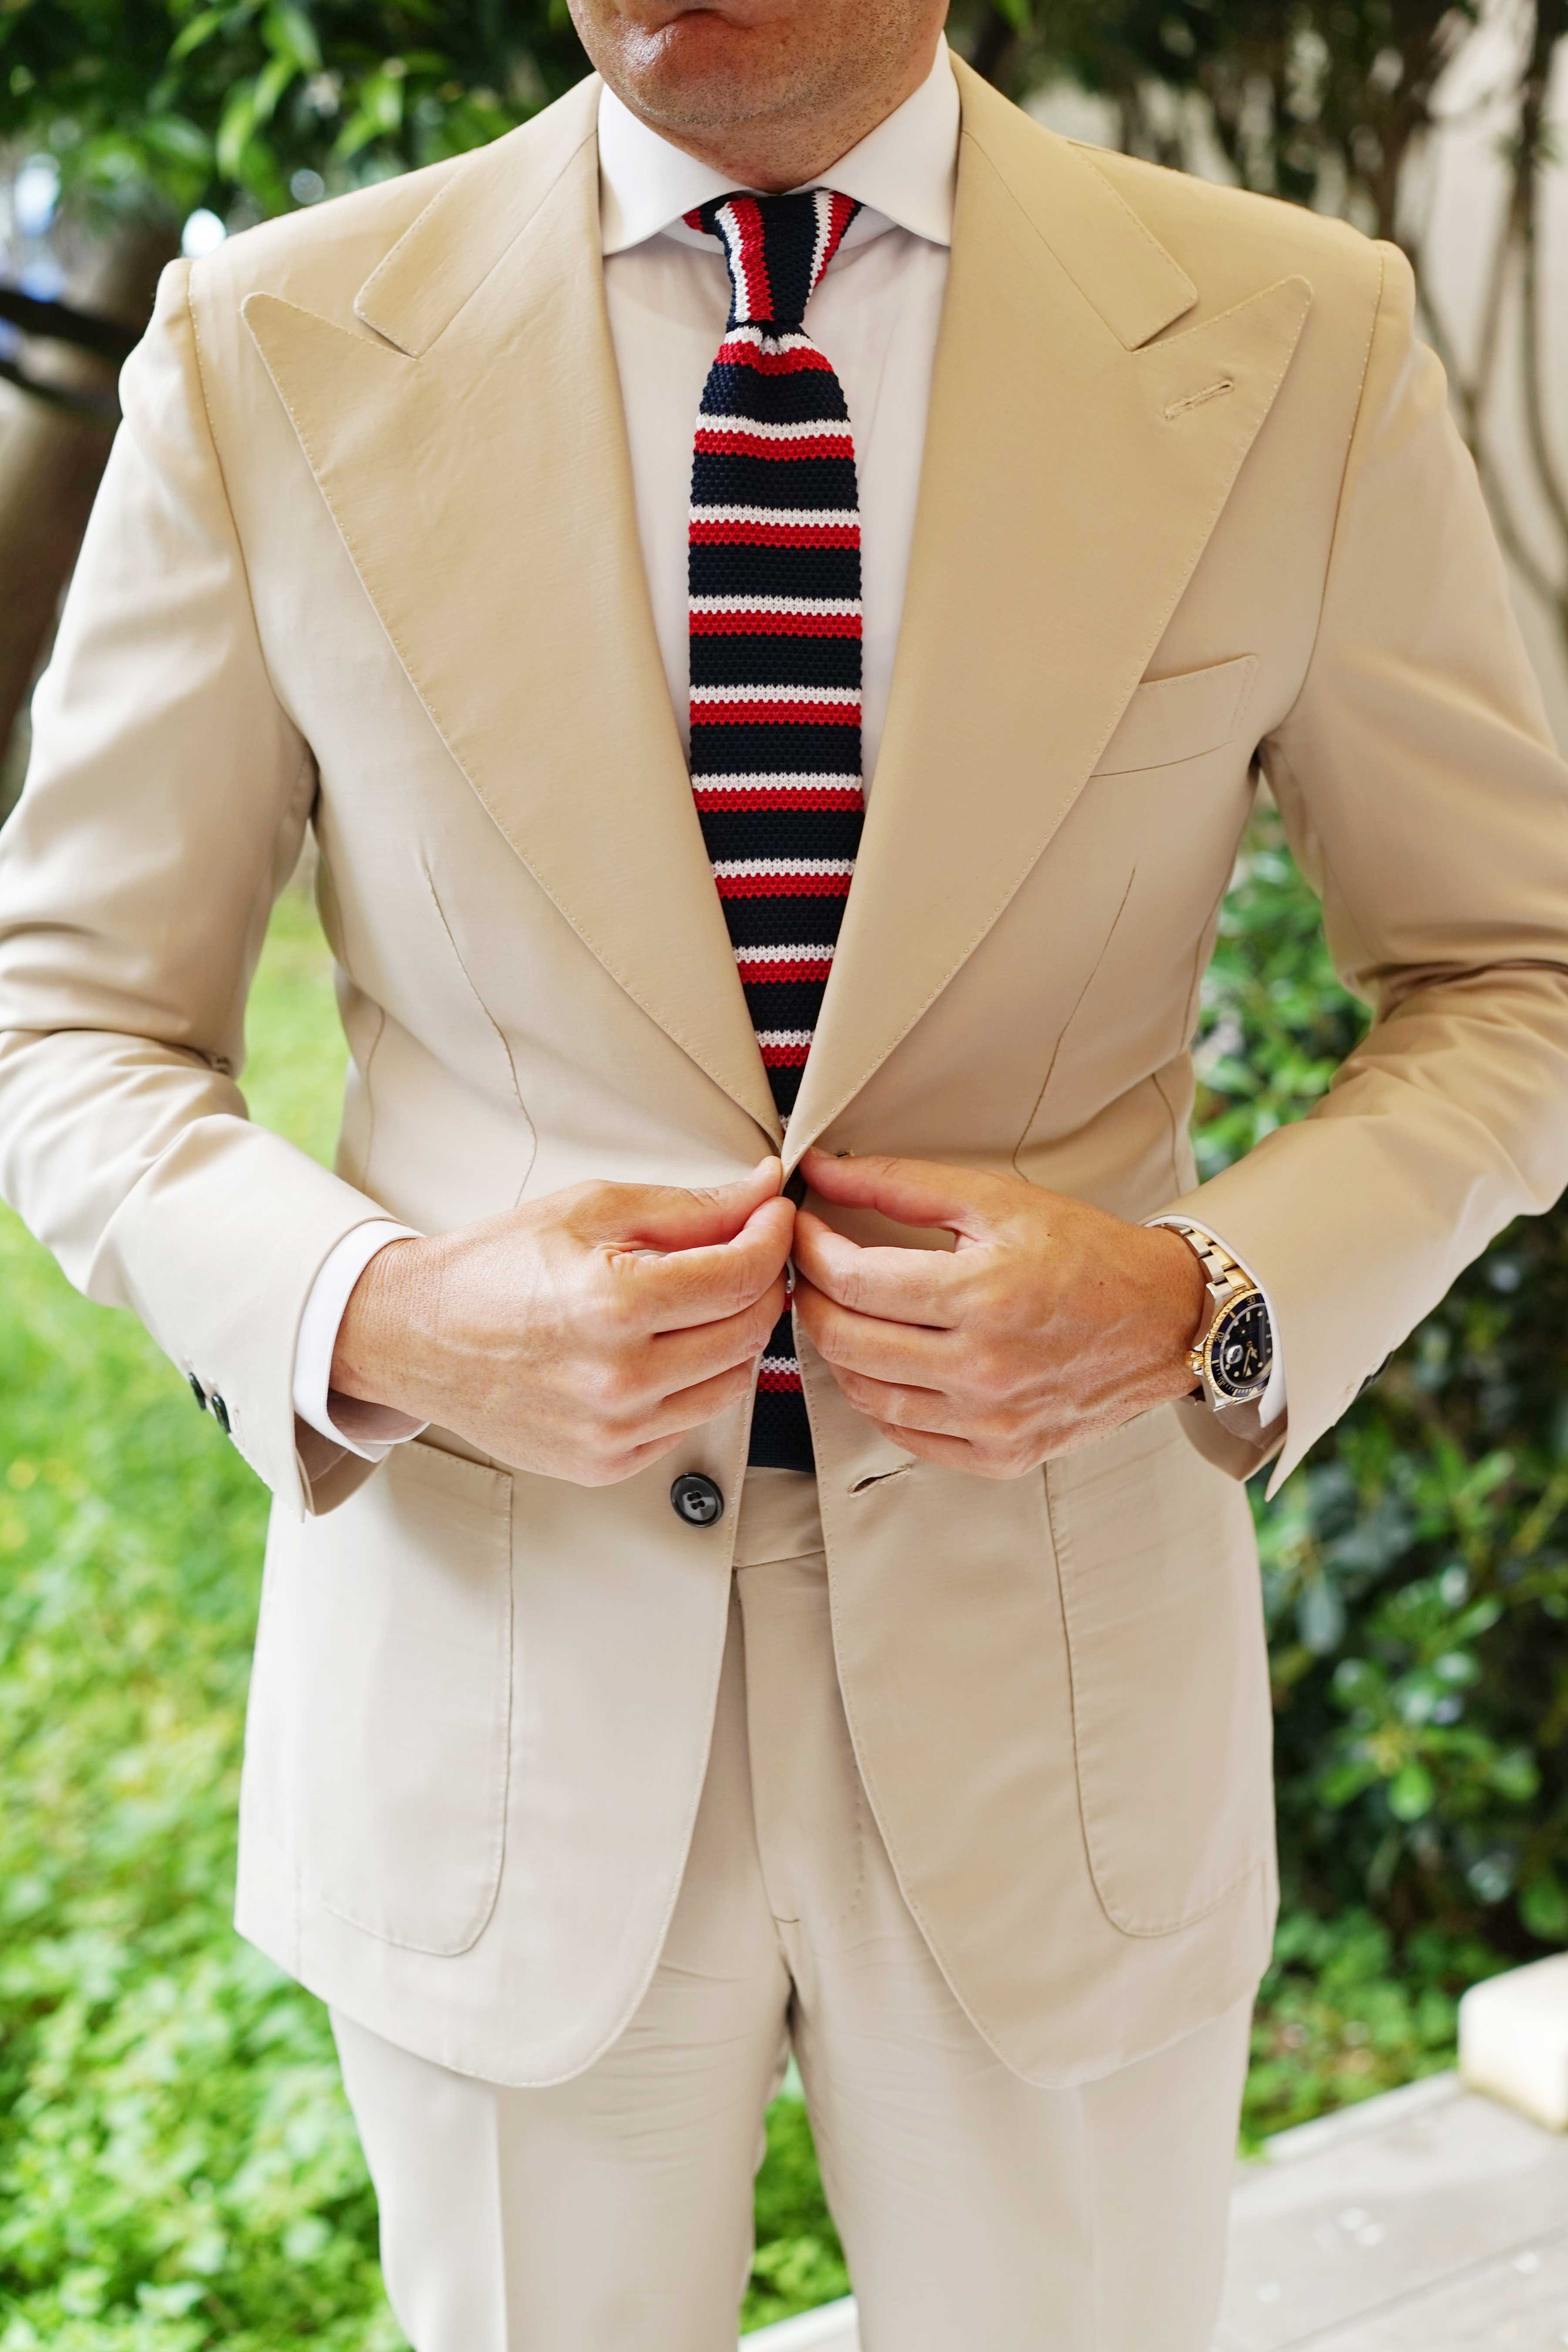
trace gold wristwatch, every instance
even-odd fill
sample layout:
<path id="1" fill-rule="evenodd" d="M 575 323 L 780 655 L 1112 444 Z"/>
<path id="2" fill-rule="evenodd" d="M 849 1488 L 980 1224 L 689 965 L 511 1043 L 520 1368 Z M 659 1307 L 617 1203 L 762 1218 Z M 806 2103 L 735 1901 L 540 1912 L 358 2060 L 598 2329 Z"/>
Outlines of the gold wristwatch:
<path id="1" fill-rule="evenodd" d="M 1214 1312 L 1204 1337 L 1187 1352 L 1185 1360 L 1212 1410 L 1222 1411 L 1231 1405 L 1257 1402 L 1264 1393 L 1272 1370 L 1273 1342 L 1269 1315 L 1261 1291 L 1246 1272 L 1205 1232 L 1173 1219 L 1168 1227 L 1181 1235 L 1200 1260 Z"/>

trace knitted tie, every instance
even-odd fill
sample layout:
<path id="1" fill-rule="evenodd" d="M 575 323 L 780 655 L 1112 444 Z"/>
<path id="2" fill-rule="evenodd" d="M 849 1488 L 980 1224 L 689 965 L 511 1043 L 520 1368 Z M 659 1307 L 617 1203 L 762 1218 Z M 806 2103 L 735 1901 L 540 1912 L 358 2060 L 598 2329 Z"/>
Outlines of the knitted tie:
<path id="1" fill-rule="evenodd" d="M 786 1121 L 800 1088 L 853 872 L 862 826 L 860 534 L 854 447 L 847 404 L 832 365 L 802 328 L 806 304 L 859 206 L 826 188 L 784 196 L 725 195 L 686 215 L 688 225 L 721 238 L 732 287 L 726 332 L 705 384 L 696 432 L 689 530 L 690 769 L 697 807 L 747 1001 L 779 1112 Z M 814 1462 L 791 1315 L 785 1310 L 762 1359 L 749 1458 L 753 1465 L 810 1470 Z"/>

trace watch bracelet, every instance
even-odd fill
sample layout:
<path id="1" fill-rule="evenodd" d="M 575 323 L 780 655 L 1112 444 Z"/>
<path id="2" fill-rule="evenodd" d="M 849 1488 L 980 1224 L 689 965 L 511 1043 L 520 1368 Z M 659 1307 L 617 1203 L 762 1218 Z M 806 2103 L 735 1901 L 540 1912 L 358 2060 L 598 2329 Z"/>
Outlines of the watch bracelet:
<path id="1" fill-rule="evenodd" d="M 1207 1353 L 1212 1335 L 1226 1310 L 1237 1297 L 1257 1292 L 1258 1287 L 1246 1270 L 1205 1232 L 1177 1220 L 1168 1220 L 1167 1228 L 1179 1234 L 1199 1260 L 1215 1308 L 1199 1339 L 1186 1350 L 1186 1362 L 1199 1386 L 1194 1391 L 1208 1397 Z"/>

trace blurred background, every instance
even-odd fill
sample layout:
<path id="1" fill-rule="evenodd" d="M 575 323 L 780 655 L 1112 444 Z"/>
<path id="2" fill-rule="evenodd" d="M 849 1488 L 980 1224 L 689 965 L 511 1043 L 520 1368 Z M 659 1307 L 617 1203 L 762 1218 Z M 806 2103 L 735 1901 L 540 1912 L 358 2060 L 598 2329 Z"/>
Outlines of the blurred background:
<path id="1" fill-rule="evenodd" d="M 86 1306 L 0 1210 L 0 2352 L 268 2352 L 298 2341 L 341 2352 L 392 2352 L 403 2342 L 380 2294 L 374 2210 L 320 2010 L 229 1930 L 237 1769 L 267 1497 L 130 1318 Z M 1501 1236 L 1259 1518 L 1275 1687 L 1285 1916 L 1258 2016 L 1245 2126 L 1253 2138 L 1452 2063 L 1455 2000 L 1468 1983 L 1568 1940 L 1568 1220 L 1561 1212 Z M 27 704 L 113 431 L 115 368 L 146 320 L 159 268 L 270 215 L 481 142 L 529 116 L 585 70 L 563 0 L 0 0 L 0 817 L 25 769 Z M 1345 217 L 1404 247 L 1512 570 L 1520 616 L 1561 740 L 1568 744 L 1568 1 L 957 0 L 951 37 L 986 75 L 1057 129 Z M 1199 1158 L 1209 1173 L 1316 1098 L 1365 1017 L 1333 981 L 1310 899 L 1264 806 L 1240 856 L 1205 1000 Z M 305 877 L 279 901 L 252 1005 L 247 1089 L 255 1115 L 329 1157 L 343 1068 L 326 961 Z M 787 2086 L 770 2118 L 749 2326 L 846 2291 L 799 2099 Z"/>

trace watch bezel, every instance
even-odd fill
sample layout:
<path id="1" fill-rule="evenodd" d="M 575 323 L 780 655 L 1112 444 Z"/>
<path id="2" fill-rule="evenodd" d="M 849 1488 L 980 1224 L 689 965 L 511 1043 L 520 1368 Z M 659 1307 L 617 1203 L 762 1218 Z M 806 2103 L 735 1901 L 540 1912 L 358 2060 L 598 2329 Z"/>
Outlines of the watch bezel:
<path id="1" fill-rule="evenodd" d="M 1226 1332 L 1242 1314 L 1258 1307 L 1268 1322 L 1267 1308 L 1260 1289 L 1250 1287 L 1225 1302 L 1216 1314 L 1202 1346 L 1202 1373 L 1210 1394 L 1221 1404 L 1255 1402 L 1264 1395 L 1272 1370 L 1272 1333 L 1270 1328 L 1268 1360 L 1260 1378 L 1254 1382 L 1239 1383 L 1233 1381 L 1217 1368 L 1216 1350 Z"/>

